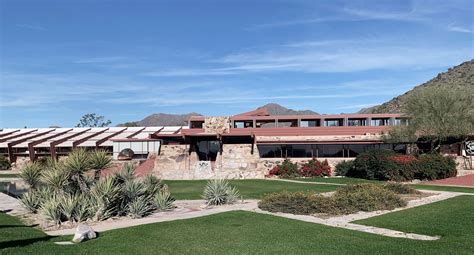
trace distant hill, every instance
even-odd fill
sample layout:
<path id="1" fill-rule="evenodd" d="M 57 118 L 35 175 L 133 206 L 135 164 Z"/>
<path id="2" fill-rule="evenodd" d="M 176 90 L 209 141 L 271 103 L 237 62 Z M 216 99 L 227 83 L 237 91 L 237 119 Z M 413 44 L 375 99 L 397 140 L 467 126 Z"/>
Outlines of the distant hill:
<path id="1" fill-rule="evenodd" d="M 459 87 L 470 87 L 474 89 L 474 60 L 470 60 L 452 68 L 448 69 L 448 71 L 443 73 L 438 74 L 436 77 L 418 86 L 402 95 L 398 96 L 387 102 L 373 107 L 361 109 L 358 113 L 400 113 L 404 104 L 409 96 L 414 91 L 421 89 L 436 89 L 437 87 L 446 86 L 454 88 Z"/>
<path id="2" fill-rule="evenodd" d="M 188 120 L 190 116 L 203 116 L 199 113 L 191 112 L 193 113 L 181 114 L 174 114 L 158 113 L 152 114 L 148 116 L 142 120 L 120 124 L 117 126 L 174 126 L 184 126 L 188 125 Z"/>
<path id="3" fill-rule="evenodd" d="M 263 108 L 267 109 L 268 113 L 271 115 L 319 115 L 319 113 L 309 110 L 295 110 L 287 108 L 275 103 L 271 103 L 267 104 L 257 108 L 257 110 Z"/>
<path id="4" fill-rule="evenodd" d="M 190 116 L 203 116 L 199 113 L 191 112 L 193 113 L 182 114 L 178 114 L 156 113 L 148 116 L 142 120 L 123 123 L 116 126 L 125 126 L 129 127 L 138 126 L 182 126 L 188 125 L 188 120 Z M 263 106 L 256 108 L 259 109 L 266 108 L 270 115 L 319 115 L 315 112 L 310 110 L 297 110 L 289 109 L 278 104 L 270 103 Z"/>

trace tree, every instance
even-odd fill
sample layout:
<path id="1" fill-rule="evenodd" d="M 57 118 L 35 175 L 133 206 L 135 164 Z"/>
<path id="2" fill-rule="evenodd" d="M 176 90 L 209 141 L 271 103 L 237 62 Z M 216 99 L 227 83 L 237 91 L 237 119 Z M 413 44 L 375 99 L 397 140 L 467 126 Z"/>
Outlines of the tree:
<path id="1" fill-rule="evenodd" d="M 97 114 L 95 113 L 90 113 L 82 116 L 79 123 L 75 126 L 78 127 L 106 127 L 110 125 L 111 123 L 111 121 L 109 120 L 105 120 L 105 117 Z"/>
<path id="2" fill-rule="evenodd" d="M 474 88 L 466 87 L 462 88 L 448 87 L 432 87 L 428 88 L 421 88 L 414 90 L 412 95 L 409 96 L 403 108 L 403 112 L 410 118 L 408 126 L 394 128 L 390 133 L 388 139 L 394 141 L 408 142 L 420 139 L 430 142 L 432 151 L 438 151 L 440 147 L 441 143 L 449 139 L 467 139 L 474 131 L 474 101 L 472 97 L 474 94 Z"/>

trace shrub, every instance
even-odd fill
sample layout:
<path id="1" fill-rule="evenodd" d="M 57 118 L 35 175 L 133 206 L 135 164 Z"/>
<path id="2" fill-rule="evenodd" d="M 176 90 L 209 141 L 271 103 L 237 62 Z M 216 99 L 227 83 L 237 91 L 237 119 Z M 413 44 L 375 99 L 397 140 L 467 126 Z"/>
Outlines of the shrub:
<path id="1" fill-rule="evenodd" d="M 305 163 L 300 167 L 299 174 L 300 176 L 309 177 L 313 177 L 330 176 L 331 174 L 331 168 L 327 160 L 321 161 L 320 161 L 316 159 L 312 159 Z"/>
<path id="2" fill-rule="evenodd" d="M 339 162 L 335 167 L 335 172 L 337 176 L 346 176 L 349 171 L 351 171 L 354 165 L 353 161 L 347 161 L 346 160 Z"/>
<path id="3" fill-rule="evenodd" d="M 176 206 L 173 205 L 175 198 L 171 196 L 171 195 L 166 184 L 165 186 L 164 184 L 163 188 L 156 193 L 153 198 L 154 204 L 156 208 L 160 211 L 167 211 L 172 209 Z"/>
<path id="4" fill-rule="evenodd" d="M 360 178 L 381 180 L 402 181 L 407 181 L 415 179 L 428 180 L 440 179 L 450 177 L 456 176 L 456 164 L 453 158 L 443 156 L 439 154 L 428 154 L 417 157 L 410 155 L 395 154 L 395 152 L 386 150 L 372 150 L 358 155 L 354 161 L 353 166 L 346 174 L 348 176 Z"/>
<path id="5" fill-rule="evenodd" d="M 135 179 L 135 167 L 134 165 L 130 163 L 127 163 L 123 165 L 122 169 L 118 172 L 116 174 L 117 179 L 121 182 L 126 182 Z"/>
<path id="6" fill-rule="evenodd" d="M 20 201 L 24 207 L 28 210 L 33 213 L 36 213 L 40 206 L 40 200 L 36 193 L 32 191 L 30 191 L 23 194 L 22 195 L 20 199 Z"/>
<path id="7" fill-rule="evenodd" d="M 39 183 L 41 174 L 41 169 L 40 165 L 36 162 L 29 162 L 21 169 L 20 174 L 20 176 L 23 180 L 31 189 L 35 189 Z"/>
<path id="8" fill-rule="evenodd" d="M 274 175 L 279 176 L 284 178 L 289 177 L 295 177 L 299 176 L 297 164 L 292 162 L 288 159 L 285 159 L 282 163 L 277 165 L 270 170 L 268 174 L 268 176 L 272 176 Z"/>
<path id="9" fill-rule="evenodd" d="M 389 182 L 383 186 L 384 188 L 393 192 L 397 194 L 419 194 L 421 193 L 412 187 L 411 186 L 400 183 L 394 182 Z"/>
<path id="10" fill-rule="evenodd" d="M 0 170 L 7 170 L 11 168 L 11 164 L 7 158 L 4 155 L 0 155 Z"/>
<path id="11" fill-rule="evenodd" d="M 272 193 L 263 197 L 258 203 L 258 207 L 263 210 L 273 212 L 281 212 L 286 213 L 308 215 L 316 213 L 334 213 L 334 200 L 329 197 L 325 197 L 321 195 L 302 192 L 285 192 Z"/>
<path id="12" fill-rule="evenodd" d="M 58 192 L 68 185 L 70 176 L 68 172 L 64 169 L 54 168 L 53 168 L 43 171 L 42 170 L 41 180 L 42 180 L 44 184 Z"/>
<path id="13" fill-rule="evenodd" d="M 145 187 L 147 194 L 153 196 L 159 192 L 165 186 L 158 177 L 150 174 L 143 178 L 143 183 Z"/>
<path id="14" fill-rule="evenodd" d="M 406 205 L 406 201 L 402 200 L 400 196 L 396 195 L 395 193 L 384 188 L 383 186 L 374 184 L 359 184 L 355 185 L 348 185 L 341 188 L 337 189 L 333 197 L 336 201 L 338 208 L 344 213 L 354 213 L 360 211 L 392 210 L 398 207 L 402 207 Z"/>
<path id="15" fill-rule="evenodd" d="M 223 179 L 213 179 L 208 181 L 206 185 L 202 196 L 206 201 L 208 205 L 218 205 L 231 204 L 235 202 L 239 196 L 239 192 L 233 187 L 230 184 L 227 180 Z"/>
<path id="16" fill-rule="evenodd" d="M 390 210 L 400 207 L 405 206 L 406 202 L 401 199 L 398 195 L 386 189 L 382 185 L 368 184 L 362 184 L 360 185 L 349 185 L 339 189 L 331 196 L 323 196 L 318 194 L 314 194 L 301 192 L 285 192 L 275 193 L 264 196 L 258 205 L 260 209 L 272 212 L 282 212 L 287 213 L 309 215 L 319 213 L 335 215 L 342 214 L 349 214 L 361 211 Z"/>
<path id="17" fill-rule="evenodd" d="M 447 178 L 451 177 L 455 177 L 457 175 L 456 164 L 455 160 L 451 157 L 433 153 L 434 154 L 425 154 L 420 156 L 418 160 L 418 164 L 419 164 L 417 173 L 415 174 L 416 178 L 422 180 L 426 179 L 430 180 Z"/>
<path id="18" fill-rule="evenodd" d="M 76 197 L 77 201 L 77 205 L 74 213 L 74 217 L 77 222 L 81 222 L 86 220 L 93 215 L 91 215 L 91 210 L 92 206 L 91 203 L 91 199 L 84 195 L 80 195 Z"/>

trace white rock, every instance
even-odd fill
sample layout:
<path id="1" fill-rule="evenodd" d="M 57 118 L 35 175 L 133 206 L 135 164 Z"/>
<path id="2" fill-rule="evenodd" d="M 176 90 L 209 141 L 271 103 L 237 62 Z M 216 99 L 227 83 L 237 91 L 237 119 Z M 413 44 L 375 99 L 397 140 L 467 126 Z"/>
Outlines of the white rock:
<path id="1" fill-rule="evenodd" d="M 76 243 L 96 238 L 96 234 L 94 230 L 89 226 L 85 224 L 79 224 L 76 230 L 74 237 L 72 241 Z"/>

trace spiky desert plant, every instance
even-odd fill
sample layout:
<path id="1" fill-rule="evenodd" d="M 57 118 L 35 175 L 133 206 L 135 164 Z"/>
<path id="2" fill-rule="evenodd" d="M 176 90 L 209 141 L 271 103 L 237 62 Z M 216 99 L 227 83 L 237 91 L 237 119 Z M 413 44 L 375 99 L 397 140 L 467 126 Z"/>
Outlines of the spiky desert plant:
<path id="1" fill-rule="evenodd" d="M 41 181 L 49 187 L 53 189 L 56 193 L 63 192 L 66 188 L 69 183 L 70 175 L 68 171 L 66 169 L 57 167 L 53 167 L 46 170 L 42 172 Z"/>
<path id="2" fill-rule="evenodd" d="M 124 164 L 121 170 L 116 173 L 116 176 L 119 181 L 123 183 L 135 179 L 135 167 L 134 165 L 130 163 L 125 163 L 127 164 Z"/>
<path id="3" fill-rule="evenodd" d="M 47 186 L 41 186 L 43 187 L 39 187 L 35 192 L 35 196 L 36 195 L 41 206 L 45 201 L 46 201 L 56 194 L 52 188 Z"/>
<path id="4" fill-rule="evenodd" d="M 143 183 L 145 186 L 147 194 L 153 196 L 159 192 L 163 187 L 164 185 L 159 178 L 151 174 L 149 174 L 143 178 Z"/>
<path id="5" fill-rule="evenodd" d="M 89 160 L 90 166 L 93 170 L 94 168 L 94 173 L 95 179 L 99 179 L 101 174 L 102 170 L 111 166 L 111 162 L 112 160 L 107 151 L 101 149 L 99 150 L 94 150 L 90 153 Z"/>
<path id="6" fill-rule="evenodd" d="M 127 181 L 121 185 L 121 194 L 120 198 L 121 200 L 120 205 L 119 214 L 126 214 L 128 209 L 128 204 L 132 201 L 141 196 L 147 195 L 146 193 L 146 189 L 144 184 L 136 180 L 131 180 Z"/>
<path id="7" fill-rule="evenodd" d="M 234 187 L 231 186 L 227 179 L 212 179 L 207 182 L 202 196 L 206 201 L 208 206 L 211 205 L 221 205 L 234 203 L 237 199 L 239 195 L 238 190 Z"/>
<path id="8" fill-rule="evenodd" d="M 149 197 L 147 196 L 141 196 L 135 198 L 131 201 L 128 203 L 127 208 L 128 216 L 132 217 L 133 218 L 141 218 L 153 212 L 154 208 L 153 204 Z"/>
<path id="9" fill-rule="evenodd" d="M 64 194 L 60 196 L 60 206 L 62 214 L 64 215 L 66 219 L 72 222 L 74 221 L 74 215 L 76 210 L 77 204 L 77 196 L 75 195 L 68 194 Z"/>
<path id="10" fill-rule="evenodd" d="M 168 188 L 167 184 L 163 185 L 162 189 L 157 192 L 153 197 L 154 206 L 160 211 L 167 211 L 171 210 L 176 207 L 173 204 L 175 200 L 175 198 L 171 196 L 171 195 L 168 189 Z"/>
<path id="11" fill-rule="evenodd" d="M 41 214 L 44 216 L 48 219 L 52 221 L 58 226 L 61 222 L 62 214 L 61 205 L 61 201 L 59 197 L 55 195 L 43 203 L 40 209 Z"/>
<path id="12" fill-rule="evenodd" d="M 39 163 L 35 162 L 29 162 L 21 169 L 20 173 L 20 177 L 30 188 L 31 189 L 36 189 L 40 181 L 41 171 L 41 167 Z"/>
<path id="13" fill-rule="evenodd" d="M 91 218 L 91 208 L 94 208 L 91 204 L 91 200 L 87 195 L 81 194 L 76 197 L 77 204 L 75 209 L 74 216 L 74 217 L 77 222 L 81 222 L 87 220 L 90 216 Z"/>
<path id="14" fill-rule="evenodd" d="M 117 214 L 119 207 L 121 191 L 119 186 L 113 177 L 108 176 L 98 180 L 91 189 L 90 193 L 93 199 L 92 205 L 94 205 L 92 209 L 94 213 L 94 220 L 103 220 L 111 217 Z"/>
<path id="15" fill-rule="evenodd" d="M 35 213 L 37 212 L 39 207 L 40 207 L 40 200 L 38 196 L 35 192 L 31 191 L 30 191 L 23 194 L 22 195 L 20 199 L 21 204 L 28 210 L 33 213 Z"/>
<path id="16" fill-rule="evenodd" d="M 64 166 L 66 170 L 70 173 L 70 178 L 73 182 L 81 191 L 86 192 L 88 191 L 87 183 L 85 181 L 84 173 L 90 169 L 89 154 L 87 150 L 83 148 L 74 149 L 71 153 L 69 153 L 68 157 L 64 162 Z"/>

